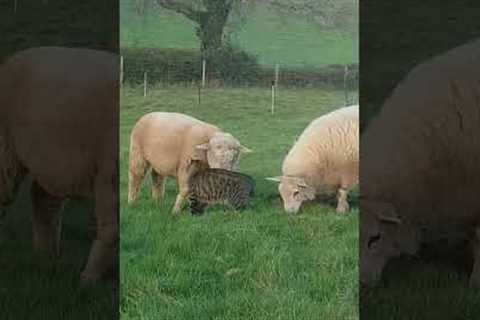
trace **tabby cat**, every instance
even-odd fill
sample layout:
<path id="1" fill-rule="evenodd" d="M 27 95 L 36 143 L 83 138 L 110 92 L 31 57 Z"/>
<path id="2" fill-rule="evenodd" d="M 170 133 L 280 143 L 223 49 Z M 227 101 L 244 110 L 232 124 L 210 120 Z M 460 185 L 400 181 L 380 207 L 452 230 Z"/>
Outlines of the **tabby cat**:
<path id="1" fill-rule="evenodd" d="M 241 173 L 220 169 L 213 169 L 208 167 L 198 160 L 192 160 L 188 170 L 189 184 L 189 194 L 190 210 L 192 214 L 197 215 L 201 214 L 208 205 L 221 203 L 229 205 L 236 210 L 243 210 L 246 206 L 250 198 L 254 196 L 254 188 L 255 184 L 253 179 L 249 176 Z"/>

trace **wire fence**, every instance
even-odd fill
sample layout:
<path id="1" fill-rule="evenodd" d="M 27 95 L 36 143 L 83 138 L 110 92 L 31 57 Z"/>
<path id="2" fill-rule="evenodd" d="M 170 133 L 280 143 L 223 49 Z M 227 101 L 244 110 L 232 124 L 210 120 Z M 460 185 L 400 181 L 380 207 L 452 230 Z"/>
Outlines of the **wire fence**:
<path id="1" fill-rule="evenodd" d="M 272 80 L 276 79 L 280 85 L 288 87 L 313 87 L 329 85 L 339 87 L 344 86 L 345 82 L 352 88 L 358 87 L 358 64 L 348 64 L 344 65 L 338 64 L 314 68 L 299 64 L 299 65 L 284 64 L 280 61 L 270 66 L 246 66 L 239 63 L 236 67 L 234 60 L 227 66 L 222 65 L 223 70 L 218 71 L 219 67 L 215 62 L 211 65 L 196 56 L 190 56 L 186 57 L 151 53 L 140 55 L 122 54 L 123 68 L 123 82 L 131 84 L 138 84 L 143 83 L 145 73 L 147 73 L 150 83 L 169 85 L 173 84 L 192 85 L 205 84 L 209 86 L 270 86 Z M 211 73 L 214 68 L 216 73 Z"/>
<path id="2" fill-rule="evenodd" d="M 164 87 L 173 85 L 190 87 L 207 88 L 232 87 L 255 87 L 272 88 L 272 111 L 273 113 L 276 91 L 279 87 L 288 88 L 318 88 L 331 87 L 344 90 L 346 104 L 358 102 L 358 77 L 358 64 L 332 65 L 316 68 L 309 67 L 301 64 L 296 65 L 277 63 L 271 66 L 261 66 L 242 61 L 235 57 L 226 63 L 211 66 L 194 51 L 161 49 L 147 49 L 141 50 L 136 48 L 135 50 L 122 50 L 121 61 L 121 80 L 123 84 L 142 88 L 143 95 L 147 96 L 150 88 L 157 87 Z M 209 68 L 216 69 L 217 72 L 211 72 Z M 219 67 L 224 68 L 218 72 Z"/>
<path id="3" fill-rule="evenodd" d="M 245 76 L 222 79 L 217 77 L 207 76 L 209 66 L 206 61 L 182 55 L 173 55 L 165 58 L 164 51 L 157 56 L 151 51 L 148 55 L 140 56 L 122 55 L 120 59 L 120 77 L 122 85 L 135 88 L 146 98 L 153 89 L 161 87 L 181 86 L 198 88 L 198 103 L 201 104 L 203 89 L 233 87 L 260 87 L 271 91 L 271 114 L 275 113 L 275 107 L 279 88 L 320 88 L 331 87 L 343 90 L 344 94 L 344 101 L 346 106 L 358 103 L 358 64 L 342 65 L 335 65 L 317 69 L 295 69 L 278 63 L 271 67 L 263 67 Z"/>

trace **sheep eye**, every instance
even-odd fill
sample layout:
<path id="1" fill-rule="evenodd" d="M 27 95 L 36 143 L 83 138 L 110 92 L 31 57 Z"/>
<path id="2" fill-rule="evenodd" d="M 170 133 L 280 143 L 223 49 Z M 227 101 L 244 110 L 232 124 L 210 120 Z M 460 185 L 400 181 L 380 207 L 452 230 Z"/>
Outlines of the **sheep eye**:
<path id="1" fill-rule="evenodd" d="M 299 195 L 299 191 L 294 191 L 293 194 L 294 199 L 295 198 Z"/>

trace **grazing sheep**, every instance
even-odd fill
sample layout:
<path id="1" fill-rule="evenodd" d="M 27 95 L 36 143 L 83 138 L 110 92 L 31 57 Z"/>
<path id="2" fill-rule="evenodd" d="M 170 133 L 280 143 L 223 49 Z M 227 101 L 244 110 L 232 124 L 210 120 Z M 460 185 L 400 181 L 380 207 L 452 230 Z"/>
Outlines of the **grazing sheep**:
<path id="1" fill-rule="evenodd" d="M 283 163 L 282 176 L 273 178 L 266 178 L 269 180 L 279 182 L 279 191 L 284 203 L 285 212 L 296 213 L 304 201 L 315 199 L 316 195 L 337 193 L 337 212 L 344 212 L 348 210 L 347 193 L 350 188 L 358 183 L 359 147 L 359 109 L 358 104 L 336 110 L 320 117 L 311 122 L 303 132 L 285 158 Z"/>
<path id="2" fill-rule="evenodd" d="M 182 204 L 188 195 L 188 183 L 187 166 L 193 158 L 207 163 L 212 168 L 231 170 L 238 164 L 240 153 L 248 153 L 252 151 L 243 146 L 230 134 L 222 131 L 217 127 L 184 114 L 163 112 L 152 112 L 141 117 L 132 129 L 130 142 L 129 177 L 129 189 L 128 202 L 132 203 L 136 198 L 142 181 L 148 168 L 151 167 L 152 185 L 152 196 L 156 199 L 163 197 L 165 177 L 169 176 L 177 178 L 178 194 L 172 212 L 180 212 Z"/>
<path id="3" fill-rule="evenodd" d="M 14 199 L 19 184 L 28 173 L 34 180 L 31 190 L 33 205 L 33 244 L 35 249 L 57 255 L 59 247 L 59 212 L 66 198 L 74 196 L 95 198 L 95 219 L 98 225 L 86 266 L 81 275 L 83 283 L 93 282 L 114 265 L 118 235 L 117 202 L 118 116 L 118 57 L 110 53 L 93 50 L 52 47 L 40 47 L 19 52 L 8 60 L 0 67 L 0 213 Z"/>
<path id="4" fill-rule="evenodd" d="M 386 101 L 379 115 L 373 120 L 362 138 L 361 149 L 362 154 L 360 199 L 361 217 L 361 284 L 367 288 L 377 283 L 388 260 L 403 253 L 412 254 L 418 251 L 420 244 L 444 235 L 471 239 L 477 242 L 474 253 L 475 263 L 470 279 L 471 286 L 480 286 L 480 249 L 479 245 L 480 199 L 478 193 L 480 185 L 480 42 L 478 40 L 438 56 L 414 68 Z"/>

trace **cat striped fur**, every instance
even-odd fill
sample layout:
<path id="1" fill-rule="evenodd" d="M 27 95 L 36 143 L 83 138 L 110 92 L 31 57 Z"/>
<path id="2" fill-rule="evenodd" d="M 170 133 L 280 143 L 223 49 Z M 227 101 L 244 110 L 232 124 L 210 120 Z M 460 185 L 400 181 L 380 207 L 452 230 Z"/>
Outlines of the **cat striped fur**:
<path id="1" fill-rule="evenodd" d="M 245 209 L 250 199 L 254 194 L 255 183 L 252 177 L 241 173 L 220 169 L 208 168 L 198 160 L 192 160 L 189 169 L 189 194 L 188 198 L 190 203 L 190 210 L 192 214 L 197 215 L 201 214 L 209 205 L 216 204 L 223 204 L 231 207 L 237 211 Z"/>

